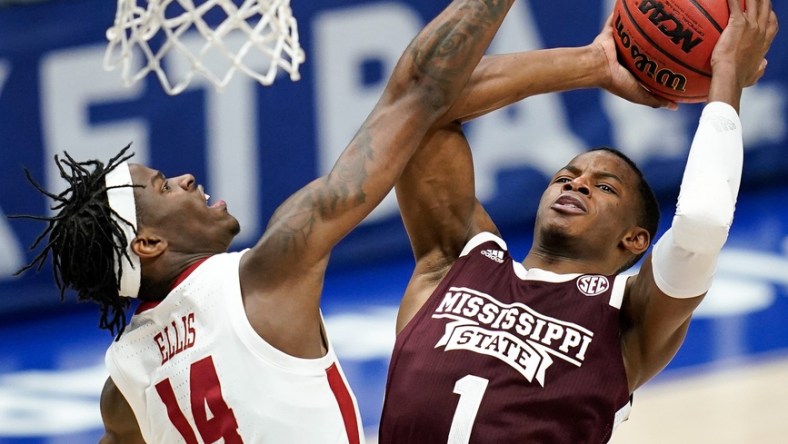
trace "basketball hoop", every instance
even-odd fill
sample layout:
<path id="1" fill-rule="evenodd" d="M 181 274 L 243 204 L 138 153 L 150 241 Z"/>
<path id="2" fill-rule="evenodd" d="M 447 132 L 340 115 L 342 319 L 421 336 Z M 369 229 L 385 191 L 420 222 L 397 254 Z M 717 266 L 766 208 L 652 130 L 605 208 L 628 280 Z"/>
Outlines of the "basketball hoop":
<path id="1" fill-rule="evenodd" d="M 113 70 L 120 67 L 123 84 L 128 87 L 153 72 L 157 75 L 165 91 L 171 95 L 179 94 L 187 87 L 197 73 L 221 90 L 226 86 L 238 70 L 266 86 L 273 84 L 279 69 L 289 73 L 291 80 L 296 81 L 300 78 L 299 67 L 306 57 L 299 43 L 297 24 L 290 7 L 290 0 L 117 0 L 117 12 L 113 26 L 105 33 L 109 42 L 104 59 L 104 69 Z M 180 66 L 180 72 L 175 73 L 171 66 Z M 139 53 L 144 57 L 140 64 Z M 169 66 L 164 70 L 163 63 Z"/>

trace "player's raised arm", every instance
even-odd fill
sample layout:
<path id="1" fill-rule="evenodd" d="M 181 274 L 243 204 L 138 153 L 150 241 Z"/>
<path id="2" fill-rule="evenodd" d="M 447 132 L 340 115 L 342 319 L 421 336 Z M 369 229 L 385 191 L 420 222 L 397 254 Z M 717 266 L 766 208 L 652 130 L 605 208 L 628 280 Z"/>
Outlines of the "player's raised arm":
<path id="1" fill-rule="evenodd" d="M 298 280 L 298 287 L 289 297 L 303 297 L 308 304 L 315 305 L 319 299 L 322 274 L 331 248 L 364 218 L 390 191 L 406 163 L 431 125 L 448 110 L 463 88 L 514 0 L 455 0 L 420 32 L 408 46 L 399 60 L 379 101 L 328 174 L 313 181 L 285 201 L 275 212 L 262 238 L 244 260 L 241 271 L 244 290 L 255 288 L 265 289 L 280 288 L 282 282 Z"/>
<path id="2" fill-rule="evenodd" d="M 736 0 L 728 0 L 732 18 L 712 53 L 713 74 L 708 103 L 704 109 L 690 151 L 683 178 L 676 211 L 671 227 L 657 243 L 638 275 L 630 280 L 624 307 L 625 324 L 633 326 L 624 332 L 624 352 L 631 391 L 641 385 L 662 369 L 674 355 L 683 340 L 692 313 L 710 287 L 719 254 L 726 240 L 733 216 L 742 170 L 743 148 L 741 124 L 738 114 L 739 102 L 743 88 L 756 82 L 765 69 L 764 57 L 777 31 L 777 21 L 769 0 L 749 0 L 744 13 Z"/>
<path id="3" fill-rule="evenodd" d="M 631 73 L 619 63 L 613 38 L 612 15 L 610 15 L 597 36 L 589 45 L 577 47 L 554 48 L 486 56 L 480 62 L 462 93 L 449 111 L 439 123 L 457 120 L 464 122 L 534 95 L 588 88 L 601 88 L 632 102 L 653 107 L 664 107 L 675 109 L 676 103 L 652 94 L 642 87 Z"/>

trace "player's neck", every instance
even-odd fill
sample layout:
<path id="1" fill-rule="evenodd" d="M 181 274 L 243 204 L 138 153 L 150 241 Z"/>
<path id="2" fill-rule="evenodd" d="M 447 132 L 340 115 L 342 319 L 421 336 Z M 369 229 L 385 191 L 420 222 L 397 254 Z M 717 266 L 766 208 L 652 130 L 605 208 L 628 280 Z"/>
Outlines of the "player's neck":
<path id="1" fill-rule="evenodd" d="M 165 298 L 173 288 L 178 280 L 179 276 L 193 264 L 206 258 L 206 255 L 192 255 L 184 256 L 179 254 L 177 258 L 172 254 L 165 254 L 150 262 L 142 261 L 142 273 L 143 277 L 140 289 L 140 294 L 144 294 L 146 300 L 161 300 Z"/>
<path id="2" fill-rule="evenodd" d="M 522 262 L 523 266 L 527 269 L 536 268 L 559 274 L 600 274 L 609 275 L 615 273 L 616 268 L 596 258 L 585 258 L 559 251 L 551 250 L 543 247 L 533 246 L 525 258 Z"/>

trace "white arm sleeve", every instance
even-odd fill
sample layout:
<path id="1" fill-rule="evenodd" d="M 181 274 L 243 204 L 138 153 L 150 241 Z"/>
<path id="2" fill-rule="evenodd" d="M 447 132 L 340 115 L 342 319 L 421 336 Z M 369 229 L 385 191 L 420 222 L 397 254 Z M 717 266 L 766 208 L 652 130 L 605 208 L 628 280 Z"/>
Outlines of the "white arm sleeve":
<path id="1" fill-rule="evenodd" d="M 729 105 L 721 102 L 713 102 L 705 105 L 690 151 L 682 182 L 675 215 L 671 227 L 656 244 L 652 256 L 652 265 L 655 282 L 660 290 L 670 296 L 678 298 L 688 298 L 704 294 L 710 287 L 719 253 L 725 243 L 732 220 L 740 184 L 743 160 L 743 147 L 741 123 L 736 111 Z"/>

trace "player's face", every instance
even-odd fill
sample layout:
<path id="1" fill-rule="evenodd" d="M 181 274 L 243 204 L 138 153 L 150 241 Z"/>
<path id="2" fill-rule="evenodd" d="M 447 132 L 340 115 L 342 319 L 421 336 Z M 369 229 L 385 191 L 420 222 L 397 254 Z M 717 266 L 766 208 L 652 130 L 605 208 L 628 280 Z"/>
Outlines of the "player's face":
<path id="1" fill-rule="evenodd" d="M 536 220 L 536 239 L 546 242 L 568 240 L 574 243 L 579 248 L 592 248 L 602 255 L 607 254 L 618 246 L 620 240 L 628 230 L 637 225 L 638 195 L 639 178 L 629 165 L 622 159 L 612 153 L 604 151 L 592 151 L 577 156 L 566 166 L 556 173 L 541 198 Z"/>
<path id="2" fill-rule="evenodd" d="M 134 184 L 144 186 L 134 190 L 141 226 L 154 230 L 156 234 L 166 239 L 170 248 L 175 248 L 184 253 L 216 253 L 226 251 L 235 235 L 241 230 L 236 219 L 228 213 L 225 201 L 218 200 L 210 205 L 202 186 L 196 184 L 193 176 L 189 174 L 168 178 L 160 172 L 142 165 L 132 164 L 130 168 Z"/>

